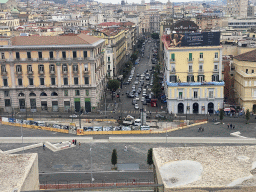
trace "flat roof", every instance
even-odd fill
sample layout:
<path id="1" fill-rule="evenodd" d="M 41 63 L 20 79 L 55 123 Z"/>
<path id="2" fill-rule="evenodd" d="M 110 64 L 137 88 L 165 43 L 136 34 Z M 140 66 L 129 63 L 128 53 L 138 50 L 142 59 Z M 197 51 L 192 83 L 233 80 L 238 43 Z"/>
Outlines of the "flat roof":
<path id="1" fill-rule="evenodd" d="M 164 148 L 153 148 L 154 162 L 157 170 L 160 174 L 160 179 L 166 188 L 185 188 L 192 187 L 190 188 L 203 187 L 241 187 L 256 186 L 256 180 L 252 174 L 256 173 L 256 146 L 212 146 L 208 147 L 186 147 Z"/>

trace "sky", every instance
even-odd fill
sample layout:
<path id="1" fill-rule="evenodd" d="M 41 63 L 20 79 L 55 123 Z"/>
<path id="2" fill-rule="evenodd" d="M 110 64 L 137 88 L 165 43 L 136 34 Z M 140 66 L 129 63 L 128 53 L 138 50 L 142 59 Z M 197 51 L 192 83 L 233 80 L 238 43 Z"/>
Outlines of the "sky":
<path id="1" fill-rule="evenodd" d="M 122 0 L 95 0 L 99 2 L 106 3 L 111 2 L 113 4 L 117 4 L 119 3 L 120 5 L 121 1 Z M 127 0 L 127 1 L 128 4 L 133 3 L 139 3 L 140 5 L 141 1 L 142 0 Z M 170 2 L 187 2 L 192 0 L 170 0 Z M 163 3 L 165 3 L 169 0 L 157 0 L 155 1 L 159 1 Z M 145 0 L 146 3 L 148 3 L 151 1 L 149 0 Z M 195 1 L 199 1 L 201 0 L 197 0 Z M 126 3 L 126 0 L 125 1 Z"/>

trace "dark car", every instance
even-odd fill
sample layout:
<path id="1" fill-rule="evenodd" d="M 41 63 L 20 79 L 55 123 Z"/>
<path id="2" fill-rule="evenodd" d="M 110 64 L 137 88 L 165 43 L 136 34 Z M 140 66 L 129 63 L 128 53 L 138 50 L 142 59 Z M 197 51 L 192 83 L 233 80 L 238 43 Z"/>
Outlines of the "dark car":
<path id="1" fill-rule="evenodd" d="M 124 82 L 123 85 L 129 85 L 129 84 L 128 80 L 127 82 Z"/>

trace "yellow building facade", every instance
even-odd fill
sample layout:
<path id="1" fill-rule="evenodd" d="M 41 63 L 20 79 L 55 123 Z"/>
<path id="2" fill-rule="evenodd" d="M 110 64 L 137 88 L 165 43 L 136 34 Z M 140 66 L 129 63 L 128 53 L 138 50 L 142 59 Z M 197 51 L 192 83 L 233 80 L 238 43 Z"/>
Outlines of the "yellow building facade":
<path id="1" fill-rule="evenodd" d="M 252 112 L 256 113 L 256 51 L 254 50 L 249 52 L 235 56 L 233 60 L 235 68 L 235 75 L 234 88 L 236 96 L 236 100 L 240 105 L 242 107 L 246 110 L 249 109 L 250 112 Z"/>
<path id="2" fill-rule="evenodd" d="M 23 112 L 27 110 L 31 111 L 60 112 L 85 111 L 89 112 L 96 108 L 103 94 L 103 90 L 105 85 L 104 40 L 91 36 L 81 34 L 77 36 L 65 36 L 47 37 L 45 36 L 15 37 L 8 39 L 1 39 L 0 57 L 1 69 L 0 94 L 2 99 L 0 101 L 0 110 L 7 112 L 19 111 Z"/>
<path id="3" fill-rule="evenodd" d="M 224 83 L 222 80 L 222 46 L 202 46 L 180 47 L 171 47 L 164 36 L 162 40 L 164 48 L 164 59 L 165 77 L 166 85 L 165 90 L 167 106 L 169 113 L 198 114 L 203 114 L 214 113 L 219 109 L 223 107 L 224 87 Z"/>

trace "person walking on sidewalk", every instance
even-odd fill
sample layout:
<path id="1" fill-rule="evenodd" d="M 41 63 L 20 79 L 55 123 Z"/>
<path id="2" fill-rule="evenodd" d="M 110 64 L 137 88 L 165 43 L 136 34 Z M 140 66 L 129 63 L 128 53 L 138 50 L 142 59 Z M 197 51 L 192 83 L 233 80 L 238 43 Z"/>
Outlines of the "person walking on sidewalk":
<path id="1" fill-rule="evenodd" d="M 77 141 L 75 138 L 74 143 L 76 146 Z"/>
<path id="2" fill-rule="evenodd" d="M 45 150 L 45 144 L 43 142 L 43 150 Z"/>
<path id="3" fill-rule="evenodd" d="M 124 150 L 126 153 L 128 150 L 126 144 Z"/>

